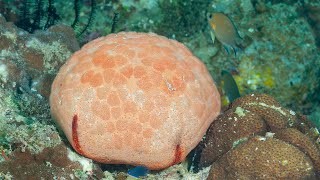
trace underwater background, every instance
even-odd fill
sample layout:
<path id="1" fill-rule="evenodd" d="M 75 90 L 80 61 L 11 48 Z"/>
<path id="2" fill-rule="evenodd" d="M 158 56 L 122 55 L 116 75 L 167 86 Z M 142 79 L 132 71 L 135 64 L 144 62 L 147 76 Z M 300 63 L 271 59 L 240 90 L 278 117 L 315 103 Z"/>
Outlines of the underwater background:
<path id="1" fill-rule="evenodd" d="M 302 124 L 311 122 L 306 131 L 299 125 L 298 130 L 309 137 L 316 148 L 311 151 L 305 150 L 314 164 L 315 174 L 319 173 L 320 152 L 319 147 L 320 105 L 320 2 L 316 0 L 149 0 L 77 0 L 73 1 L 49 0 L 0 0 L 0 148 L 0 179 L 40 179 L 40 177 L 53 178 L 104 179 L 120 179 L 133 178 L 128 175 L 128 170 L 135 168 L 128 165 L 103 165 L 77 155 L 71 148 L 63 134 L 57 128 L 50 115 L 49 98 L 51 84 L 59 69 L 70 56 L 88 42 L 101 36 L 124 31 L 151 32 L 179 41 L 189 48 L 197 57 L 205 63 L 221 94 L 222 109 L 228 111 L 234 96 L 243 96 L 253 93 L 265 93 L 277 100 L 282 107 L 301 114 Z M 221 12 L 231 20 L 241 39 L 241 49 L 235 53 L 226 51 L 222 43 L 217 40 L 213 41 L 211 36 L 212 26 L 208 23 L 207 14 Z M 161 171 L 152 171 L 142 175 L 147 179 L 206 179 L 209 173 L 209 166 L 191 172 L 196 152 L 192 152 L 186 161 Z"/>

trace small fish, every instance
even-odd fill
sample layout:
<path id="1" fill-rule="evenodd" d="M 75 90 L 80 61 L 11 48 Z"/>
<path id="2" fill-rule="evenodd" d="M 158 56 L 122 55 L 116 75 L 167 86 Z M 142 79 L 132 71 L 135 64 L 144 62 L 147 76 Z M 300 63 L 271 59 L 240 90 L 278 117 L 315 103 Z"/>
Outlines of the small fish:
<path id="1" fill-rule="evenodd" d="M 235 80 L 234 79 L 231 73 L 227 72 L 229 71 L 222 70 L 221 74 L 223 83 L 222 87 L 226 95 L 227 96 L 230 103 L 234 101 L 236 99 L 240 97 L 240 95 L 238 87 Z"/>
<path id="2" fill-rule="evenodd" d="M 147 168 L 143 166 L 137 166 L 134 168 L 129 170 L 127 173 L 129 175 L 137 178 L 141 177 L 146 176 L 149 171 L 148 168 Z"/>
<path id="3" fill-rule="evenodd" d="M 223 46 L 229 55 L 230 50 L 231 48 L 234 52 L 235 56 L 236 56 L 236 52 L 242 48 L 239 46 L 239 42 L 242 40 L 238 33 L 237 29 L 236 28 L 232 22 L 225 14 L 221 13 L 212 13 L 207 15 L 207 19 L 211 28 L 210 34 L 211 32 L 211 38 L 214 44 L 215 40 L 215 36 L 223 45 Z"/>

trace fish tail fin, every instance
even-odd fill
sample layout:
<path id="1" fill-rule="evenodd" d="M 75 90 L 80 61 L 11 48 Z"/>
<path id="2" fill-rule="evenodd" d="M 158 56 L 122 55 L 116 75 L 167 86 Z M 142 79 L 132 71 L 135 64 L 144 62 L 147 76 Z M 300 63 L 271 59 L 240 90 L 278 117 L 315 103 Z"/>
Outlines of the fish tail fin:
<path id="1" fill-rule="evenodd" d="M 232 46 L 226 45 L 224 44 L 223 46 L 229 56 L 230 54 L 230 52 L 233 51 L 234 55 L 235 59 L 236 57 L 238 52 L 242 52 L 243 50 L 242 46 L 236 46 L 238 45 Z"/>
<path id="2" fill-rule="evenodd" d="M 228 45 L 223 45 L 224 48 L 228 55 L 230 54 L 230 47 L 226 46 Z"/>
<path id="3" fill-rule="evenodd" d="M 236 59 L 237 52 L 237 48 L 236 47 L 232 47 L 232 48 L 234 52 L 234 56 Z"/>
<path id="4" fill-rule="evenodd" d="M 232 47 L 232 48 L 234 52 L 234 53 L 235 58 L 238 52 L 243 52 L 243 47 L 241 46 L 236 46 Z"/>

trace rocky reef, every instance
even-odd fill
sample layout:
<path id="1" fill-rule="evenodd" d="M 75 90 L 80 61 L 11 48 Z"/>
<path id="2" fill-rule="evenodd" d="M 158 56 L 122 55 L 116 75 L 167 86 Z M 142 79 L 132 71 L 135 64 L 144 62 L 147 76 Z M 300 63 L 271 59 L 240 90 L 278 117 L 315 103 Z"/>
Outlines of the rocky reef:
<path id="1" fill-rule="evenodd" d="M 16 27 L 12 22 L 7 22 L 0 13 L 0 104 L 0 179 L 39 179 L 42 177 L 50 178 L 74 176 L 72 177 L 85 178 L 89 176 L 85 172 L 92 172 L 92 174 L 97 174 L 91 160 L 84 159 L 73 152 L 62 142 L 64 137 L 58 131 L 55 124 L 51 120 L 48 98 L 52 81 L 59 68 L 64 62 L 79 46 L 73 31 L 70 27 L 62 25 L 53 26 L 46 31 L 38 31 L 32 34 Z M 102 173 L 100 168 L 100 178 Z"/>
<path id="2" fill-rule="evenodd" d="M 31 34 L 17 27 L 12 23 L 5 20 L 3 16 L 0 16 L 0 59 L 1 73 L 0 75 L 1 85 L 6 88 L 16 89 L 20 89 L 20 91 L 37 91 L 42 96 L 48 97 L 52 80 L 60 66 L 64 63 L 65 59 L 69 57 L 73 52 L 79 49 L 79 46 L 73 31 L 70 27 L 62 25 L 52 26 L 46 31 L 39 31 Z"/>
<path id="3" fill-rule="evenodd" d="M 319 54 L 320 40 L 320 3 L 316 0 L 283 1 L 277 0 L 244 0 L 224 1 L 214 0 L 192 1 L 141 0 L 95 1 L 95 13 L 88 29 L 81 37 L 76 37 L 76 32 L 70 26 L 74 18 L 74 8 L 72 3 L 65 1 L 54 4 L 60 17 L 59 23 L 44 30 L 38 29 L 32 33 L 16 27 L 14 23 L 18 21 L 22 1 L 0 1 L 0 13 L 4 13 L 7 20 L 0 14 L 0 179 L 68 178 L 81 179 L 129 179 L 128 170 L 133 166 L 123 165 L 104 165 L 78 155 L 72 148 L 65 136 L 51 118 L 48 99 L 52 82 L 61 66 L 81 45 L 98 37 L 114 32 L 126 31 L 153 32 L 171 39 L 175 39 L 187 46 L 207 67 L 222 95 L 227 92 L 221 88 L 221 71 L 226 70 L 232 74 L 238 85 L 242 97 L 230 105 L 226 103 L 223 112 L 211 125 L 204 139 L 195 150 L 196 159 L 190 154 L 187 160 L 160 171 L 150 171 L 144 179 L 211 179 L 264 178 L 319 179 L 319 132 L 310 121 L 320 128 L 319 84 L 320 68 Z M 219 42 L 212 43 L 210 36 L 210 28 L 206 20 L 206 12 L 224 12 L 233 22 L 243 40 L 243 50 L 235 57 L 226 53 Z M 80 24 L 85 25 L 92 6 L 87 1 L 81 7 Z M 190 169 L 194 169 L 201 168 L 197 173 Z M 297 112 L 309 115 L 307 117 Z"/>
<path id="4" fill-rule="evenodd" d="M 284 105 L 298 111 L 309 113 L 314 110 L 311 104 L 318 103 L 317 91 L 319 91 L 319 84 L 317 80 L 319 76 L 319 57 L 319 46 L 317 46 L 314 26 L 308 22 L 311 22 L 309 16 L 304 13 L 306 11 L 310 14 L 317 14 L 307 10 L 303 11 L 306 6 L 319 7 L 319 3 L 304 0 L 304 4 L 298 1 L 295 3 L 288 1 L 284 2 L 280 1 L 265 1 L 261 0 L 255 1 L 245 0 L 247 1 L 214 1 L 210 10 L 214 12 L 219 11 L 223 12 L 231 18 L 238 29 L 240 35 L 243 39 L 244 49 L 237 58 L 232 58 L 224 53 L 222 48 L 218 43 L 214 45 L 221 50 L 211 59 L 214 71 L 218 72 L 218 68 L 234 71 L 234 75 L 239 87 L 241 93 L 244 94 L 255 91 L 264 92 L 276 97 Z"/>

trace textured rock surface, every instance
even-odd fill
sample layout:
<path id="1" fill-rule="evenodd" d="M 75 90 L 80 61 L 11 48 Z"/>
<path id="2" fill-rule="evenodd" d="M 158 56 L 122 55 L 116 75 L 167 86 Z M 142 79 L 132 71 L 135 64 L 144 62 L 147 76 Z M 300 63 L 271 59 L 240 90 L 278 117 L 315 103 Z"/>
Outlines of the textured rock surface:
<path id="1" fill-rule="evenodd" d="M 308 122 L 307 118 L 291 110 L 284 108 L 273 98 L 265 94 L 252 94 L 236 99 L 223 114 L 219 115 L 215 121 L 210 126 L 204 140 L 197 148 L 197 154 L 200 154 L 199 163 L 199 167 L 207 167 L 213 163 L 210 178 L 217 179 L 236 179 L 240 178 L 247 179 L 263 178 L 266 179 L 273 178 L 277 179 L 282 178 L 292 179 L 315 178 L 319 176 L 320 151 L 318 139 L 319 139 L 319 132 Z M 279 168 L 278 172 L 274 167 L 278 162 Z M 300 170 L 295 171 L 295 168 Z"/>
<path id="2" fill-rule="evenodd" d="M 135 33 L 124 33 L 114 34 L 94 40 L 86 45 L 72 56 L 60 70 L 53 84 L 50 99 L 51 111 L 54 117 L 65 133 L 75 150 L 79 153 L 95 160 L 106 163 L 121 163 L 146 166 L 151 169 L 161 169 L 182 161 L 185 157 L 199 142 L 209 125 L 220 112 L 220 96 L 204 64 L 199 60 L 184 46 L 176 41 L 170 40 L 164 37 L 153 34 Z"/>
<path id="3" fill-rule="evenodd" d="M 27 180 L 42 179 L 63 179 L 67 178 L 76 179 L 75 172 L 84 168 L 84 164 L 82 164 L 76 161 L 72 161 L 67 157 L 69 156 L 67 147 L 62 143 L 54 147 L 49 148 L 45 148 L 41 153 L 37 154 L 33 154 L 29 151 L 21 152 L 21 149 L 18 149 L 11 154 L 8 159 L 0 164 L 0 179 L 7 179 L 2 175 L 9 174 L 6 176 L 11 176 L 12 179 L 23 179 Z M 99 179 L 103 177 L 102 170 L 97 166 L 93 166 L 95 167 L 91 167 L 91 174 L 95 174 Z"/>
<path id="4" fill-rule="evenodd" d="M 39 94 L 47 98 L 49 97 L 50 91 L 50 86 L 53 80 L 53 79 L 59 68 L 73 52 L 79 49 L 79 46 L 72 28 L 65 25 L 59 25 L 51 26 L 47 31 L 36 31 L 35 33 L 31 34 L 17 27 L 11 22 L 7 22 L 0 13 L 0 85 L 6 88 L 28 92 L 35 91 Z"/>

